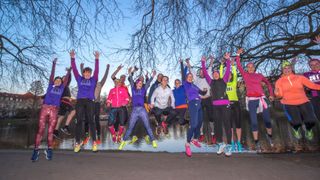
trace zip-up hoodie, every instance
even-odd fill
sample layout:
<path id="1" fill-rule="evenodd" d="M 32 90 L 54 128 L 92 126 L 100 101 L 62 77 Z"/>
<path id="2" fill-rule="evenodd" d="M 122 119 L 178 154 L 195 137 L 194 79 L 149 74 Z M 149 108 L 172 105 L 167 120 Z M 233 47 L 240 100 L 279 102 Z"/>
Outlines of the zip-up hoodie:
<path id="1" fill-rule="evenodd" d="M 278 97 L 282 97 L 281 102 L 282 104 L 291 105 L 299 105 L 305 103 L 309 101 L 306 95 L 304 90 L 304 86 L 305 86 L 311 89 L 320 90 L 320 85 L 315 84 L 305 77 L 300 75 L 291 74 L 289 75 L 284 75 L 279 79 L 276 82 L 276 90 L 277 88 L 276 94 Z"/>
<path id="2" fill-rule="evenodd" d="M 110 90 L 106 103 L 111 103 L 111 106 L 115 108 L 128 105 L 129 100 L 129 96 L 127 90 L 122 86 L 118 87 L 116 87 Z"/>

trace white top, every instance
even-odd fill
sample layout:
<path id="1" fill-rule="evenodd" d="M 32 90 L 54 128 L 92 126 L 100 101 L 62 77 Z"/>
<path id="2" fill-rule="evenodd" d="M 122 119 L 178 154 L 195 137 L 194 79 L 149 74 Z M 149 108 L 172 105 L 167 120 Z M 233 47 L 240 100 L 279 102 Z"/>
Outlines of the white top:
<path id="1" fill-rule="evenodd" d="M 194 79 L 194 83 L 199 89 L 203 91 L 205 89 L 207 89 L 207 91 L 205 95 L 201 95 L 199 96 L 203 99 L 210 97 L 210 94 L 211 90 L 210 86 L 206 80 L 205 78 L 201 78 L 195 73 L 193 69 L 191 69 L 191 73 L 193 74 Z M 210 78 L 212 73 L 211 72 L 210 74 L 211 70 L 208 70 L 208 73 Z M 210 67 L 209 69 L 211 69 Z"/>
<path id="2" fill-rule="evenodd" d="M 167 86 L 164 88 L 161 86 L 160 86 L 156 88 L 151 97 L 151 104 L 158 108 L 163 109 L 167 108 L 169 105 L 169 97 L 171 100 L 171 107 L 174 108 L 175 108 L 175 101 L 173 93 L 171 89 Z"/>

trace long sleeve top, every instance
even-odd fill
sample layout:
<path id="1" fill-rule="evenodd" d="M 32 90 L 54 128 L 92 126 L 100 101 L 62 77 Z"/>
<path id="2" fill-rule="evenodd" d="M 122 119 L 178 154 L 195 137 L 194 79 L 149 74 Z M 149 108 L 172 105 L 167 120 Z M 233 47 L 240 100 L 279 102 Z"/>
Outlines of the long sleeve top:
<path id="1" fill-rule="evenodd" d="M 240 56 L 237 56 L 236 58 L 237 66 L 244 80 L 246 86 L 247 96 L 250 97 L 259 97 L 264 96 L 264 92 L 262 87 L 261 82 L 265 82 L 268 87 L 269 92 L 271 96 L 274 96 L 273 90 L 271 85 L 270 83 L 262 74 L 258 73 L 249 73 L 244 70 L 241 65 L 240 60 Z"/>
<path id="2" fill-rule="evenodd" d="M 120 107 L 125 106 L 129 103 L 129 96 L 126 90 L 123 86 L 119 86 L 119 87 L 112 88 L 109 93 L 107 98 L 106 103 L 111 103 L 111 107 L 116 108 Z"/>
<path id="3" fill-rule="evenodd" d="M 312 71 L 304 73 L 304 76 L 314 83 L 319 84 L 320 84 L 320 71 Z M 311 90 L 311 93 L 312 97 L 316 97 L 320 96 L 320 91 L 315 90 Z"/>
<path id="4" fill-rule="evenodd" d="M 44 100 L 44 104 L 49 105 L 55 106 L 59 107 L 61 102 L 61 98 L 64 91 L 64 88 L 67 86 L 69 77 L 70 77 L 70 71 L 67 72 L 66 79 L 61 85 L 57 86 L 54 85 L 54 80 L 55 68 L 56 64 L 54 63 L 53 62 L 51 73 L 49 80 L 49 83 Z"/>
<path id="5" fill-rule="evenodd" d="M 174 108 L 175 108 L 175 98 L 174 98 L 172 90 L 167 86 L 164 88 L 161 86 L 160 86 L 156 88 L 152 95 L 151 100 L 151 104 L 152 104 L 156 107 L 161 108 L 159 109 L 164 109 L 168 107 L 169 107 L 169 99 L 171 99 L 171 107 Z"/>
<path id="6" fill-rule="evenodd" d="M 276 82 L 277 96 L 282 97 L 281 102 L 282 104 L 293 105 L 299 105 L 309 101 L 306 95 L 304 90 L 304 86 L 308 87 L 308 88 L 316 90 L 320 90 L 320 85 L 314 83 L 305 77 L 300 75 L 290 74 L 292 75 L 283 76 L 279 79 Z"/>
<path id="7" fill-rule="evenodd" d="M 88 79 L 86 79 L 80 75 L 78 71 L 76 65 L 75 60 L 73 57 L 71 60 L 71 64 L 74 75 L 77 82 L 78 88 L 78 90 L 77 99 L 81 99 L 83 98 L 93 100 L 95 99 L 94 93 L 98 79 L 99 69 L 99 61 L 97 58 L 95 61 L 95 67 L 94 71 L 93 76 Z"/>

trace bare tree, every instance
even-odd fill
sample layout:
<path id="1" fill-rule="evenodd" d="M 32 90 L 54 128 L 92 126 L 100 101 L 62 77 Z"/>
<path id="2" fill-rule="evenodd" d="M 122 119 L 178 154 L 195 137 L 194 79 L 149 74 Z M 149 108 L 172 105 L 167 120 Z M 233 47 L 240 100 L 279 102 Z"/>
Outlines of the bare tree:
<path id="1" fill-rule="evenodd" d="M 253 61 L 261 70 L 269 72 L 271 68 L 280 68 L 280 61 L 290 59 L 302 54 L 308 57 L 314 55 L 320 55 L 319 49 L 312 40 L 316 35 L 320 34 L 319 14 L 320 8 L 320 4 L 318 0 L 286 0 L 288 1 L 280 0 L 276 1 L 272 0 L 241 0 L 237 1 L 231 0 L 210 0 L 206 1 L 200 0 L 178 0 L 152 1 L 136 0 L 134 10 L 142 14 L 141 25 L 140 29 L 133 33 L 131 43 L 129 47 L 120 52 L 125 52 L 130 63 L 138 63 L 142 66 L 147 67 L 152 67 L 164 61 L 171 65 L 177 62 L 178 57 L 192 52 L 193 47 L 197 46 L 204 54 L 209 54 L 214 53 L 217 57 L 221 57 L 225 51 L 235 52 L 235 48 L 244 47 L 246 50 L 242 57 L 246 61 Z"/>
<path id="2" fill-rule="evenodd" d="M 108 38 L 108 32 L 113 28 L 117 26 L 118 22 L 122 15 L 117 3 L 115 0 L 53 0 L 32 0 L 24 1 L 2 0 L 0 3 L 0 72 L 1 81 L 26 82 L 32 80 L 46 77 L 47 73 L 47 64 L 50 62 L 53 55 L 58 52 L 64 52 L 71 48 L 78 49 L 79 54 L 87 49 L 91 50 L 99 48 L 100 42 Z"/>

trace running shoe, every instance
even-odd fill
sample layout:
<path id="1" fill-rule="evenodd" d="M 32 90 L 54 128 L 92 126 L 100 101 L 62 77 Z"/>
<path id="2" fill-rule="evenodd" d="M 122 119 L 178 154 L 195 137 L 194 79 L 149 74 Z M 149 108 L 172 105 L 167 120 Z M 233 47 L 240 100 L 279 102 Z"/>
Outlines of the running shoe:
<path id="1" fill-rule="evenodd" d="M 45 150 L 44 152 L 47 160 L 52 160 L 53 153 L 52 149 L 48 148 L 50 149 Z"/>
<path id="2" fill-rule="evenodd" d="M 138 139 L 138 137 L 134 135 L 133 137 L 132 135 L 132 138 L 130 142 L 128 143 L 131 144 L 135 143 Z"/>
<path id="3" fill-rule="evenodd" d="M 293 135 L 296 139 L 300 140 L 302 137 L 301 132 L 299 127 L 296 131 L 293 127 L 292 129 Z"/>
<path id="4" fill-rule="evenodd" d="M 313 139 L 314 135 L 314 134 L 312 130 L 313 129 L 309 130 L 306 130 L 305 132 L 305 136 L 307 140 L 311 141 Z"/>
<path id="5" fill-rule="evenodd" d="M 156 134 L 159 135 L 160 135 L 162 131 L 162 127 L 161 126 L 157 126 L 156 129 Z"/>
<path id="6" fill-rule="evenodd" d="M 212 144 L 216 144 L 216 136 L 215 135 L 211 135 L 211 140 Z"/>
<path id="7" fill-rule="evenodd" d="M 238 152 L 242 152 L 242 145 L 240 141 L 237 141 L 237 148 Z"/>
<path id="8" fill-rule="evenodd" d="M 199 148 L 201 148 L 201 145 L 198 141 L 198 140 L 193 139 L 191 142 L 192 144 Z"/>
<path id="9" fill-rule="evenodd" d="M 150 137 L 147 135 L 144 137 L 146 144 L 150 144 Z"/>
<path id="10" fill-rule="evenodd" d="M 235 145 L 234 141 L 231 141 L 231 150 L 232 152 L 236 151 Z"/>
<path id="11" fill-rule="evenodd" d="M 192 155 L 192 154 L 191 150 L 190 145 L 185 145 L 185 152 L 188 157 L 191 157 Z"/>
<path id="12" fill-rule="evenodd" d="M 74 152 L 76 153 L 80 152 L 82 143 L 78 144 L 80 143 L 76 143 L 74 147 Z"/>
<path id="13" fill-rule="evenodd" d="M 123 149 L 127 143 L 126 141 L 122 141 L 120 144 L 119 148 L 117 149 L 122 150 L 123 150 Z"/>
<path id="14" fill-rule="evenodd" d="M 83 145 L 85 145 L 89 142 L 90 138 L 89 134 L 87 137 L 87 134 L 83 142 Z"/>
<path id="15" fill-rule="evenodd" d="M 64 126 L 66 127 L 60 128 L 61 131 L 67 135 L 71 135 L 71 133 L 68 126 Z"/>
<path id="16" fill-rule="evenodd" d="M 230 157 L 232 154 L 232 145 L 229 144 L 225 146 L 225 148 L 224 152 L 226 157 Z"/>
<path id="17" fill-rule="evenodd" d="M 40 154 L 38 149 L 34 149 L 33 152 L 31 159 L 33 163 L 34 162 L 38 161 L 39 157 L 39 153 Z"/>
<path id="18" fill-rule="evenodd" d="M 218 149 L 217 154 L 220 155 L 225 151 L 226 144 L 224 143 L 218 143 Z"/>
<path id="19" fill-rule="evenodd" d="M 164 134 L 168 134 L 168 130 L 167 123 L 164 121 L 162 121 L 161 125 L 163 129 Z"/>
<path id="20" fill-rule="evenodd" d="M 152 146 L 153 148 L 157 148 L 158 146 L 155 140 L 152 141 Z"/>
<path id="21" fill-rule="evenodd" d="M 92 150 L 93 152 L 97 152 L 98 150 L 98 146 L 96 142 L 97 141 L 94 141 L 92 146 Z"/>
<path id="22" fill-rule="evenodd" d="M 205 136 L 204 135 L 200 135 L 199 139 L 197 140 L 200 142 L 204 142 L 205 138 Z"/>
<path id="23" fill-rule="evenodd" d="M 257 153 L 261 153 L 262 152 L 260 143 L 258 141 L 255 145 L 255 149 Z"/>
<path id="24" fill-rule="evenodd" d="M 53 135 L 54 138 L 60 140 L 62 139 L 59 137 L 59 130 L 54 130 Z"/>
<path id="25" fill-rule="evenodd" d="M 100 145 L 101 143 L 101 141 L 99 137 L 96 141 L 97 145 Z"/>
<path id="26" fill-rule="evenodd" d="M 274 146 L 273 142 L 272 137 L 270 137 L 267 133 L 266 136 L 267 141 L 270 145 L 272 148 Z"/>

